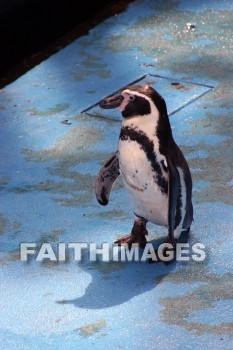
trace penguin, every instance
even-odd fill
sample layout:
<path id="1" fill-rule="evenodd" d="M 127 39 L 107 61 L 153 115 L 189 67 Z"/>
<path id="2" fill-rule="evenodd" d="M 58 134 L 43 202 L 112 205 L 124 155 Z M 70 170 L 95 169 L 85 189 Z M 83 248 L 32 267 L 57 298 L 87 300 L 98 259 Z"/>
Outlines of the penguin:
<path id="1" fill-rule="evenodd" d="M 142 249 L 146 246 L 148 232 L 146 228 L 147 221 L 157 225 L 167 227 L 168 233 L 166 242 L 171 243 L 175 252 L 177 240 L 181 237 L 181 232 L 185 231 L 188 235 L 193 218 L 192 191 L 192 178 L 188 164 L 182 152 L 174 140 L 167 111 L 166 102 L 158 92 L 149 85 L 132 85 L 125 88 L 118 94 L 103 99 L 98 105 L 102 108 L 107 109 L 116 108 L 121 111 L 123 118 L 119 137 L 118 150 L 103 164 L 96 178 L 95 191 L 98 202 L 102 205 L 107 205 L 114 182 L 121 176 L 125 187 L 128 193 L 134 214 L 134 223 L 130 234 L 117 240 L 115 244 L 131 247 L 133 243 L 137 243 Z"/>

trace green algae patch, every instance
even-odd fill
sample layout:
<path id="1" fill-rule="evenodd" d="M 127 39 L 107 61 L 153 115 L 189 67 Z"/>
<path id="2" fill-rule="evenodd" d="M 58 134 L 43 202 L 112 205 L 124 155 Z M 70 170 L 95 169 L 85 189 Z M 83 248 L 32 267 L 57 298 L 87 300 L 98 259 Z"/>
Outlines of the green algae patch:
<path id="1" fill-rule="evenodd" d="M 103 320 L 96 321 L 98 322 L 88 324 L 77 329 L 75 330 L 78 331 L 81 337 L 86 338 L 87 338 L 97 333 L 98 333 L 106 327 L 106 322 L 107 321 Z"/>
<path id="2" fill-rule="evenodd" d="M 61 305 L 65 305 L 69 302 L 65 299 L 63 299 L 59 301 L 56 301 L 56 303 Z"/>
<path id="3" fill-rule="evenodd" d="M 8 224 L 8 220 L 1 214 L 0 215 L 0 235 L 4 234 L 6 228 Z"/>
<path id="4" fill-rule="evenodd" d="M 232 75 L 231 58 L 232 28 L 232 10 L 215 11 L 211 10 L 187 12 L 178 10 L 179 1 L 157 1 L 154 5 L 151 2 L 151 15 L 140 16 L 127 30 L 118 34 L 112 36 L 106 43 L 107 47 L 113 52 L 124 52 L 128 50 L 133 50 L 138 52 L 138 57 L 151 57 L 151 66 L 154 65 L 153 56 L 159 61 L 159 69 L 161 70 L 169 68 L 172 74 L 188 72 L 197 77 L 206 77 L 206 79 L 214 79 L 215 81 L 230 80 Z M 196 25 L 191 31 L 187 26 L 191 19 Z M 168 35 L 173 40 L 167 40 Z M 214 22 L 214 27 L 209 24 Z M 196 60 L 192 60 L 195 56 Z"/>
<path id="5" fill-rule="evenodd" d="M 216 302 L 233 299 L 233 275 L 229 273 L 222 275 L 211 273 L 205 268 L 198 268 L 193 265 L 192 268 L 185 268 L 180 270 L 176 273 L 172 273 L 164 276 L 160 276 L 156 283 L 169 283 L 176 284 L 201 282 L 201 285 L 193 290 L 180 296 L 161 298 L 160 303 L 163 307 L 161 314 L 162 319 L 165 323 L 181 327 L 198 335 L 205 333 L 210 333 L 218 335 L 233 335 L 233 324 L 228 322 L 224 323 L 214 324 L 215 325 L 192 321 L 190 318 L 194 315 L 196 311 L 210 309 L 214 308 Z"/>
<path id="6" fill-rule="evenodd" d="M 22 194 L 33 191 L 38 191 L 47 192 L 53 194 L 52 200 L 64 206 L 74 206 L 83 205 L 93 200 L 96 175 L 91 175 L 92 167 L 92 162 L 103 161 L 106 152 L 94 151 L 91 148 L 104 139 L 104 131 L 96 126 L 98 125 L 94 120 L 91 126 L 89 123 L 83 123 L 71 129 L 64 135 L 56 140 L 55 145 L 38 151 L 34 151 L 29 149 L 24 149 L 23 152 L 26 156 L 26 162 L 47 162 L 48 179 L 38 183 L 12 188 L 11 191 L 20 194 Z M 87 163 L 87 167 L 86 174 L 81 173 L 72 168 L 77 167 L 78 170 L 78 164 L 83 162 Z M 61 178 L 55 181 L 54 178 Z M 87 169 L 90 165 L 90 171 Z"/>
<path id="7" fill-rule="evenodd" d="M 0 214 L 0 235 L 2 235 L 6 233 L 10 234 L 10 237 L 14 236 L 20 228 L 20 223 L 15 221 L 12 221 L 7 218 L 1 213 Z"/>
<path id="8" fill-rule="evenodd" d="M 63 229 L 55 229 L 50 232 L 51 233 L 47 232 L 42 232 L 40 235 L 40 237 L 38 241 L 37 239 L 37 244 L 40 244 L 50 242 L 59 242 L 59 240 L 60 236 L 64 234 L 66 231 Z"/>
<path id="9" fill-rule="evenodd" d="M 10 182 L 11 178 L 12 177 L 7 176 L 3 176 L 5 177 L 0 178 L 0 190 L 4 189 L 5 186 Z"/>
<path id="10" fill-rule="evenodd" d="M 85 214 L 86 218 L 96 218 L 101 219 L 110 220 L 114 218 L 114 220 L 129 220 L 131 216 L 130 215 L 128 212 L 121 210 L 109 210 L 108 212 L 104 211 L 93 213 Z"/>
<path id="11" fill-rule="evenodd" d="M 84 47 L 84 50 L 80 51 L 79 53 L 81 57 L 83 57 L 81 61 L 77 64 L 74 65 L 72 71 L 73 78 L 78 81 L 83 81 L 85 80 L 87 76 L 97 76 L 103 79 L 108 79 L 111 75 L 111 70 L 107 69 L 107 64 L 102 62 L 104 61 L 103 60 L 101 56 L 93 55 L 89 53 L 87 55 Z M 100 36 L 97 40 L 102 38 Z"/>
<path id="12" fill-rule="evenodd" d="M 57 104 L 53 107 L 51 107 L 43 111 L 35 108 L 31 109 L 28 110 L 29 115 L 34 116 L 32 115 L 40 116 L 44 117 L 51 116 L 58 114 L 68 109 L 70 105 L 67 103 L 61 103 Z"/>
<path id="13" fill-rule="evenodd" d="M 96 160 L 96 157 L 100 159 L 100 152 L 93 152 L 89 149 L 94 146 L 103 139 L 103 131 L 100 129 L 93 122 L 93 126 L 83 124 L 73 127 L 67 132 L 62 136 L 58 138 L 53 146 L 43 149 L 39 151 L 35 151 L 28 149 L 23 149 L 22 153 L 26 155 L 26 161 L 46 162 L 50 162 L 55 161 L 60 163 L 58 164 L 68 167 L 74 166 L 80 162 L 91 160 Z"/>
<path id="14" fill-rule="evenodd" d="M 20 254 L 19 249 L 15 249 L 17 250 L 8 251 L 10 252 L 5 252 L 1 254 L 0 263 L 0 265 L 9 265 L 7 264 L 14 262 L 12 263 L 20 261 Z"/>
<path id="15" fill-rule="evenodd" d="M 207 139 L 211 139 L 211 135 L 222 135 L 226 136 L 226 139 L 216 145 L 211 145 L 205 144 L 203 140 L 193 147 L 193 150 L 198 154 L 197 150 L 205 150 L 209 157 L 198 157 L 198 155 L 194 158 L 188 161 L 191 168 L 200 169 L 197 173 L 192 173 L 194 185 L 196 181 L 204 181 L 209 185 L 199 191 L 194 191 L 194 196 L 196 203 L 211 202 L 216 202 L 220 201 L 223 203 L 233 205 L 232 192 L 232 187 L 231 183 L 232 179 L 232 141 L 233 127 L 232 118 L 228 115 L 223 114 L 219 115 L 210 113 L 206 113 L 205 117 L 197 121 L 195 120 L 191 121 L 191 130 L 186 135 L 196 135 L 203 134 Z M 190 152 L 190 148 L 181 147 L 186 151 Z"/>
<path id="16" fill-rule="evenodd" d="M 83 70 L 78 70 L 73 72 L 73 76 L 75 80 L 80 81 L 84 81 L 88 75 L 92 77 L 95 75 L 103 79 L 106 79 L 110 77 L 111 75 L 111 70 L 103 69 L 90 70 L 81 69 Z"/>

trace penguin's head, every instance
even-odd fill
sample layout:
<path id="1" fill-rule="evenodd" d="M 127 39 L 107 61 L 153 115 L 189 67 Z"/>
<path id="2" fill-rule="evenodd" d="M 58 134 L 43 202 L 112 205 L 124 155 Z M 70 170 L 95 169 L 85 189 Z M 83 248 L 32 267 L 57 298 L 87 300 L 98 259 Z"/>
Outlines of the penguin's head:
<path id="1" fill-rule="evenodd" d="M 120 110 L 124 118 L 128 118 L 136 116 L 154 115 L 155 114 L 159 116 L 163 115 L 167 115 L 167 111 L 166 104 L 164 100 L 160 94 L 149 85 L 133 85 L 127 87 L 120 92 L 122 93 L 108 97 L 104 99 L 99 103 L 100 107 L 105 109 L 116 108 Z"/>

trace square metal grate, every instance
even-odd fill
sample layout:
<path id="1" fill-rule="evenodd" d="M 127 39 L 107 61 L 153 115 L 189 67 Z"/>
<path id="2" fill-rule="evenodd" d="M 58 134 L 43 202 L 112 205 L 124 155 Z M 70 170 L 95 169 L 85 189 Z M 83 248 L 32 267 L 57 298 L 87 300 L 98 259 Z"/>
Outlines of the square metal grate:
<path id="1" fill-rule="evenodd" d="M 113 92 L 105 97 L 111 96 L 119 92 L 127 86 L 129 85 L 138 84 L 142 85 L 149 84 L 163 96 L 166 102 L 169 116 L 174 114 L 186 106 L 195 101 L 213 89 L 213 86 L 180 80 L 176 80 L 172 78 L 160 76 L 160 75 L 147 74 L 130 83 L 118 90 Z M 81 112 L 91 116 L 95 116 L 108 118 L 118 120 L 122 120 L 121 112 L 119 110 L 115 109 L 106 110 L 99 107 L 99 101 L 94 104 Z"/>

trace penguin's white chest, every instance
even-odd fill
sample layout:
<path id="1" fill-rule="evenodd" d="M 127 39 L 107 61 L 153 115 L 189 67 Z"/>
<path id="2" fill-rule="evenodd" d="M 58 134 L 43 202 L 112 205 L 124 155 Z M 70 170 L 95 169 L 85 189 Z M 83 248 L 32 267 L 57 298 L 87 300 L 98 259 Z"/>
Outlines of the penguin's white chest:
<path id="1" fill-rule="evenodd" d="M 141 145 L 135 141 L 127 140 L 119 140 L 119 160 L 120 170 L 124 184 L 128 192 L 130 198 L 134 213 L 158 225 L 167 226 L 168 206 L 168 196 L 162 191 L 160 186 L 158 186 L 158 175 L 153 168 L 151 163 Z M 168 181 L 167 173 L 161 168 L 162 176 Z M 158 155 L 159 162 L 163 159 L 163 156 Z M 156 148 L 155 153 L 156 155 Z"/>

